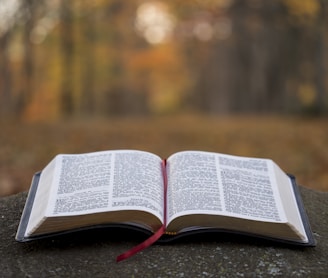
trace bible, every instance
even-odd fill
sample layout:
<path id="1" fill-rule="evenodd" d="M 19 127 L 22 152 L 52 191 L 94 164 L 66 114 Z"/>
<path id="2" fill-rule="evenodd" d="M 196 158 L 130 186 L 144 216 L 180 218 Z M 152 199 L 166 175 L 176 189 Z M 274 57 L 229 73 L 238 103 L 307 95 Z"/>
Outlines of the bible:
<path id="1" fill-rule="evenodd" d="M 228 232 L 244 234 L 304 246 L 315 246 L 315 241 L 298 189 L 295 178 L 287 174 L 272 160 L 198 151 L 183 151 L 175 153 L 165 160 L 154 154 L 148 152 L 135 150 L 116 150 L 77 154 L 59 154 L 41 171 L 34 175 L 16 235 L 16 240 L 22 242 L 100 226 L 117 226 L 141 230 L 153 236 L 151 242 L 170 240 L 194 233 L 207 232 Z"/>

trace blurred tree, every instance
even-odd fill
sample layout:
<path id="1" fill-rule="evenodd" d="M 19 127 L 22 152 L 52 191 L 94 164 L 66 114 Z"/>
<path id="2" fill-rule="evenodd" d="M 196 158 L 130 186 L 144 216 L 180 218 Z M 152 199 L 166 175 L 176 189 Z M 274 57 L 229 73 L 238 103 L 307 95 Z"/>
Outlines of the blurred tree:
<path id="1" fill-rule="evenodd" d="M 14 82 L 15 84 L 14 75 L 14 68 L 11 62 L 11 45 L 13 38 L 15 35 L 15 30 L 17 19 L 19 16 L 21 8 L 21 3 L 18 1 L 12 1 L 4 0 L 1 4 L 0 13 L 0 112 L 1 116 L 13 116 L 17 111 L 13 111 L 15 101 L 14 97 L 15 93 Z"/>
<path id="2" fill-rule="evenodd" d="M 75 44 L 74 21 L 73 2 L 71 1 L 61 0 L 60 11 L 60 15 L 61 19 L 60 24 L 60 36 L 62 61 L 61 76 L 61 85 L 60 102 L 61 112 L 64 117 L 70 116 L 74 114 L 74 82 L 73 82 L 75 74 L 74 69 Z"/>
<path id="3" fill-rule="evenodd" d="M 95 77 L 97 64 L 96 61 L 96 57 L 95 53 L 96 49 L 95 43 L 97 42 L 97 25 L 96 27 L 97 22 L 95 18 L 96 8 L 97 8 L 96 3 L 85 0 L 81 2 L 81 8 L 82 18 L 79 24 L 81 29 L 82 35 L 80 45 L 82 45 L 82 51 L 83 55 L 80 55 L 80 62 L 82 70 L 81 79 L 82 84 L 81 101 L 82 113 L 85 115 L 93 115 L 96 109 L 95 92 Z"/>
<path id="4" fill-rule="evenodd" d="M 31 41 L 31 34 L 36 24 L 36 11 L 38 6 L 43 3 L 35 0 L 25 0 L 22 7 L 23 11 L 24 20 L 23 31 L 23 65 L 22 80 L 23 86 L 21 86 L 21 91 L 18 96 L 18 100 L 17 105 L 19 115 L 23 115 L 26 106 L 30 103 L 32 99 L 32 95 L 34 91 L 33 85 L 34 69 L 34 65 L 36 61 L 36 58 L 33 45 Z"/>
<path id="5" fill-rule="evenodd" d="M 280 111 L 284 105 L 284 82 L 288 73 L 288 66 L 282 62 L 281 57 L 287 57 L 289 50 L 289 29 L 283 30 L 281 26 L 286 14 L 282 5 L 278 1 L 272 2 L 258 2 L 255 6 L 253 1 L 229 1 L 230 6 L 221 7 L 203 12 L 202 20 L 210 26 L 213 33 L 211 41 L 200 41 L 187 60 L 198 59 L 193 62 L 193 67 L 200 65 L 195 87 L 194 96 L 200 99 L 193 104 L 200 105 L 201 110 L 214 113 Z M 196 49 L 205 49 L 200 56 L 195 55 Z M 196 22 L 195 26 L 202 24 Z"/>
<path id="6" fill-rule="evenodd" d="M 12 101 L 12 90 L 10 64 L 8 52 L 8 47 L 10 39 L 11 34 L 10 30 L 3 33 L 1 34 L 0 39 L 0 95 L 0 110 L 3 117 L 7 116 L 9 115 L 11 111 Z"/>
<path id="7" fill-rule="evenodd" d="M 322 114 L 327 111 L 327 104 L 326 71 L 327 61 L 325 54 L 327 47 L 327 17 L 328 13 L 327 8 L 327 4 L 325 0 L 302 1 L 288 0 L 283 1 L 287 8 L 292 26 L 296 32 L 296 40 L 293 44 L 295 53 L 297 53 L 297 63 L 294 69 L 294 78 L 298 84 L 295 89 L 297 98 L 296 100 L 299 104 L 298 110 L 303 113 Z"/>
<path id="8" fill-rule="evenodd" d="M 139 47 L 139 41 L 134 28 L 134 18 L 138 3 L 134 2 L 126 2 L 118 0 L 112 0 L 107 2 L 106 7 L 107 46 L 106 45 L 108 64 L 106 72 L 105 70 L 106 86 L 104 93 L 103 110 L 106 115 L 126 115 L 146 114 L 148 113 L 147 102 L 147 92 L 141 92 L 139 87 L 132 86 L 129 82 L 129 77 L 128 60 L 129 54 Z"/>
<path id="9" fill-rule="evenodd" d="M 93 115 L 127 115 L 176 112 L 191 108 L 207 113 L 227 113 L 244 112 L 253 113 L 310 112 L 327 113 L 327 22 L 328 10 L 326 0 L 311 0 L 307 1 L 289 0 L 265 1 L 254 0 L 160 1 L 136 1 L 128 2 L 117 0 L 72 1 L 34 0 L 3 0 L 4 7 L 14 7 L 11 12 L 0 12 L 0 90 L 1 110 L 20 115 L 32 114 L 44 118 L 56 113 L 69 117 L 74 114 Z"/>
<path id="10" fill-rule="evenodd" d="M 316 75 L 315 82 L 317 90 L 317 95 L 315 103 L 315 107 L 314 112 L 318 114 L 324 114 L 327 110 L 327 100 L 324 98 L 327 94 L 326 79 L 327 71 L 326 66 L 327 68 L 327 62 L 328 58 L 326 54 L 326 50 L 328 49 L 328 44 L 327 40 L 328 36 L 327 31 L 328 33 L 327 27 L 328 23 L 327 19 L 328 15 L 328 4 L 326 0 L 320 0 L 319 5 L 320 3 L 319 12 L 317 18 L 317 22 L 318 28 L 316 36 L 317 36 L 317 52 L 316 59 L 314 64 L 318 70 L 318 74 Z"/>

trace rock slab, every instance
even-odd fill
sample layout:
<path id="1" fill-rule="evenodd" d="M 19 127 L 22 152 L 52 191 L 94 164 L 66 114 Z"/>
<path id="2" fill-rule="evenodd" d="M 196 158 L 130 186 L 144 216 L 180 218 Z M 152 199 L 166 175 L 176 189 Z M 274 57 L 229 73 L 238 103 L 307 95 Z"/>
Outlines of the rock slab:
<path id="1" fill-rule="evenodd" d="M 23 193 L 7 197 L 0 198 L 0 277 L 135 277 L 280 277 L 328 277 L 328 193 L 320 192 L 301 187 L 301 193 L 317 243 L 316 247 L 303 248 L 288 246 L 258 239 L 233 235 L 219 234 L 194 237 L 168 244 L 156 244 L 127 260 L 119 263 L 115 263 L 116 256 L 129 249 L 142 240 L 142 235 L 134 235 L 130 232 L 118 231 L 106 232 L 101 230 L 77 233 L 64 236 L 25 243 L 18 243 L 14 239 L 27 194 Z"/>

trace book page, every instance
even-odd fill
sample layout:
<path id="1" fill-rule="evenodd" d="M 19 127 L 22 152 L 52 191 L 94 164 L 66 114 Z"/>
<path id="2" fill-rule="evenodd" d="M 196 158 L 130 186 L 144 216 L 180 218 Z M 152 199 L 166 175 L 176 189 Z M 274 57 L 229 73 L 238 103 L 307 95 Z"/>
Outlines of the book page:
<path id="1" fill-rule="evenodd" d="M 285 216 L 276 184 L 273 167 L 270 160 L 262 159 L 249 158 L 205 152 L 193 152 L 181 152 L 171 156 L 168 160 L 168 222 L 179 216 L 191 214 L 203 214 L 222 215 L 263 221 L 282 222 L 287 221 Z"/>
<path id="2" fill-rule="evenodd" d="M 167 174 L 168 178 L 167 197 L 167 212 L 168 222 L 170 222 L 172 218 L 188 213 L 202 212 L 205 213 L 223 213 L 224 208 L 223 203 L 222 191 L 219 182 L 215 155 L 211 153 L 197 152 L 180 152 L 170 157 L 167 161 Z"/>
<path id="3" fill-rule="evenodd" d="M 47 210 L 47 216 L 59 216 L 76 215 L 110 211 L 133 210 L 139 210 L 146 211 L 155 215 L 161 220 L 163 217 L 163 183 L 161 165 L 161 159 L 155 155 L 146 152 L 125 150 L 121 151 L 108 151 L 75 155 L 61 155 L 57 157 L 57 166 L 51 196 L 53 196 Z"/>
<path id="4" fill-rule="evenodd" d="M 274 172 L 272 161 L 267 159 L 262 159 L 241 157 L 226 155 L 217 155 L 217 160 L 220 183 L 223 190 L 223 200 L 226 213 L 240 217 L 245 217 L 251 219 L 263 221 L 285 222 L 286 218 L 278 191 L 276 178 Z"/>
<path id="5" fill-rule="evenodd" d="M 116 210 L 127 209 L 132 209 L 137 207 L 141 210 L 145 210 L 155 214 L 158 218 L 163 220 L 164 210 L 164 184 L 162 168 L 162 159 L 152 154 L 145 152 L 138 151 L 136 152 L 121 152 L 115 154 L 114 169 L 114 173 L 110 197 L 111 208 Z"/>

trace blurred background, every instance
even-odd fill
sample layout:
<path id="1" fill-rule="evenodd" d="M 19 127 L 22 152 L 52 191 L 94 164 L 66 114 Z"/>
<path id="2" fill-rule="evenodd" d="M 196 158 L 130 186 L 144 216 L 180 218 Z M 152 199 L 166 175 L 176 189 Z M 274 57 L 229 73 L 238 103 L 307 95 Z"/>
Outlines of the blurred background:
<path id="1" fill-rule="evenodd" d="M 327 51 L 328 47 L 328 2 L 324 0 L 194 0 L 132 1 L 110 0 L 0 0 L 0 196 L 28 189 L 32 173 L 42 169 L 57 153 L 70 153 L 119 148 L 137 148 L 156 152 L 166 157 L 173 152 L 183 149 L 199 149 L 251 156 L 271 157 L 288 170 L 301 177 L 301 181 L 313 188 L 328 191 L 328 128 L 326 123 L 328 107 Z"/>

